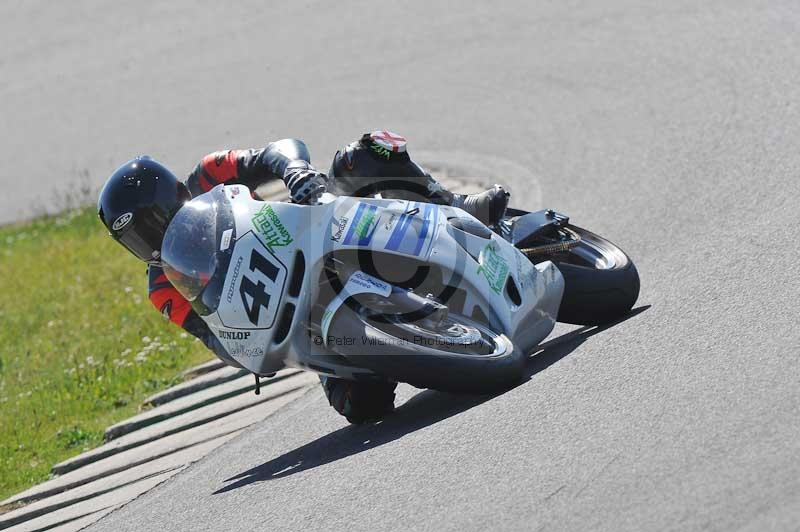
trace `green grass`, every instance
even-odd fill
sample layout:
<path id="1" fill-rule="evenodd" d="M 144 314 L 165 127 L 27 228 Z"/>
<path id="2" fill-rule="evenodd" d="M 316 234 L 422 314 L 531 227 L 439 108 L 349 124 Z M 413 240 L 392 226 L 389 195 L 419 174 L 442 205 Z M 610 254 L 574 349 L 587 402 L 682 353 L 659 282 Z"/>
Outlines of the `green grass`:
<path id="1" fill-rule="evenodd" d="M 109 238 L 92 209 L 83 209 L 54 218 L 47 218 L 21 225 L 0 228 L 0 500 L 48 478 L 51 465 L 101 443 L 103 431 L 109 425 L 136 413 L 143 398 L 178 381 L 179 372 L 188 366 L 211 358 L 204 346 L 161 317 L 147 299 L 146 267 Z"/>

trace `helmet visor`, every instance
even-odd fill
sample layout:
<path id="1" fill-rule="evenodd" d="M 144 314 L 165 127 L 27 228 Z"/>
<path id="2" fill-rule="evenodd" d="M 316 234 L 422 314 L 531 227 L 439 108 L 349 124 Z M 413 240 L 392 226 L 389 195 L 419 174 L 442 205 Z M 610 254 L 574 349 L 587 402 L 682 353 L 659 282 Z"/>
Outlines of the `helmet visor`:
<path id="1" fill-rule="evenodd" d="M 117 239 L 121 244 L 139 259 L 148 263 L 158 263 L 157 259 L 153 255 L 153 248 L 150 246 L 136 234 L 132 233 L 129 233 Z"/>
<path id="2" fill-rule="evenodd" d="M 160 249 L 163 232 L 162 220 L 158 219 L 151 214 L 150 216 L 137 216 L 122 233 L 114 236 L 119 242 L 139 259 L 149 263 L 158 263 Z"/>

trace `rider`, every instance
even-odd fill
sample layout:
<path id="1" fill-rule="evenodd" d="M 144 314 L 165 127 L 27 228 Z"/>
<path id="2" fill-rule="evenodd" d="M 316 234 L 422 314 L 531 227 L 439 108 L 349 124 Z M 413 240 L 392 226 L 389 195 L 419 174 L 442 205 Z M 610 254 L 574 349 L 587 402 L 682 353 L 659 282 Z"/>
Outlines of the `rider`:
<path id="1" fill-rule="evenodd" d="M 260 149 L 219 151 L 205 156 L 183 183 L 164 166 L 145 155 L 123 164 L 108 179 L 98 199 L 99 216 L 113 238 L 148 265 L 150 300 L 164 316 L 198 338 L 215 353 L 224 352 L 207 325 L 190 304 L 169 282 L 160 265 L 160 250 L 163 237 L 171 219 L 184 203 L 220 184 L 243 184 L 253 189 L 270 180 L 282 179 L 289 190 L 292 201 L 300 204 L 313 202 L 327 189 L 342 195 L 363 196 L 382 191 L 391 191 L 392 196 L 460 207 L 487 224 L 497 223 L 508 202 L 508 195 L 499 185 L 480 194 L 466 195 L 451 193 L 408 157 L 405 138 L 387 131 L 375 131 L 365 135 L 336 153 L 328 176 L 313 167 L 306 144 L 296 139 L 277 140 Z M 378 418 L 393 409 L 395 382 L 361 382 L 321 377 L 328 402 L 351 422 L 358 423 Z"/>

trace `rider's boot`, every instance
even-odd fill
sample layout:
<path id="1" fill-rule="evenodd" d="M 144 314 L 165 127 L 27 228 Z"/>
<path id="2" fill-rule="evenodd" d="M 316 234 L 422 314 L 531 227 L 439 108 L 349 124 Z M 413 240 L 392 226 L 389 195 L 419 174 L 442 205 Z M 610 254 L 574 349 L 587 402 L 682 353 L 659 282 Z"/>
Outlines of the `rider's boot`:
<path id="1" fill-rule="evenodd" d="M 395 389 L 398 383 L 386 381 L 354 381 L 324 376 L 320 376 L 320 380 L 330 405 L 351 423 L 356 424 L 379 420 L 394 410 Z"/>
<path id="2" fill-rule="evenodd" d="M 332 179 L 331 188 L 334 193 L 355 196 L 368 196 L 378 192 L 391 191 L 391 197 L 425 201 L 462 208 L 487 225 L 495 225 L 505 212 L 509 195 L 503 188 L 497 185 L 482 193 L 466 195 L 454 193 L 448 190 L 410 158 L 407 149 L 407 140 L 398 134 L 387 131 L 375 131 L 365 134 L 336 153 L 329 174 Z"/>
<path id="3" fill-rule="evenodd" d="M 495 224 L 501 219 L 505 212 L 509 200 L 510 194 L 499 185 L 495 185 L 491 188 L 481 193 L 467 195 L 457 194 L 452 194 L 453 198 L 450 205 L 464 210 L 485 224 L 490 226 Z"/>

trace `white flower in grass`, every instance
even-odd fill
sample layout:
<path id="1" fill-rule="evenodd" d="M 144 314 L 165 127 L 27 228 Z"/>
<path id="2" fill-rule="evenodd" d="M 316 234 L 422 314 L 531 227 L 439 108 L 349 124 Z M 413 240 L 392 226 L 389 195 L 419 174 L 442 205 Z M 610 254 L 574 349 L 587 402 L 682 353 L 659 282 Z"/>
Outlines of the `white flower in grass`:
<path id="1" fill-rule="evenodd" d="M 146 336 L 142 338 L 142 342 L 145 344 L 149 344 L 152 341 L 150 337 L 148 336 Z"/>
<path id="2" fill-rule="evenodd" d="M 133 290 L 133 288 L 129 286 L 125 286 L 127 287 L 124 287 L 124 292 L 127 293 L 131 293 Z"/>

